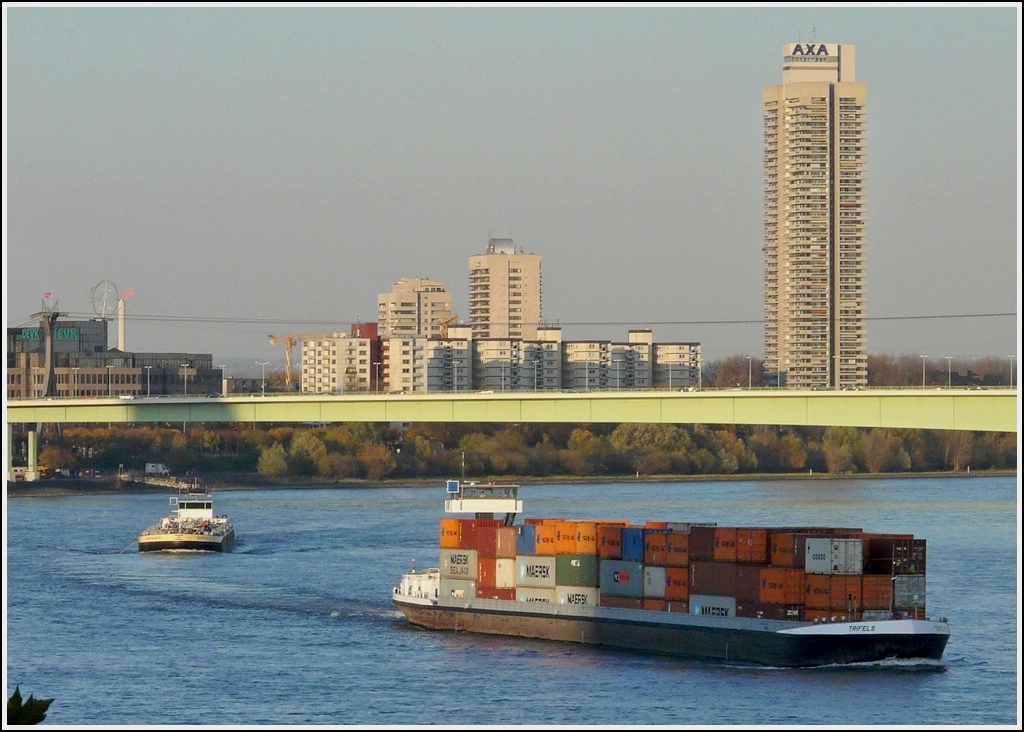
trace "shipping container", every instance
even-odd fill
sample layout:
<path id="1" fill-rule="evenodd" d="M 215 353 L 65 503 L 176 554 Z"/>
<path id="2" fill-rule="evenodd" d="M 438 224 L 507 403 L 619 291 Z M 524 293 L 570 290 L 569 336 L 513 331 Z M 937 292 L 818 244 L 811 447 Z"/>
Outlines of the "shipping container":
<path id="1" fill-rule="evenodd" d="M 665 599 L 666 595 L 666 568 L 661 566 L 644 566 L 644 579 L 643 594 L 645 598 Z"/>
<path id="2" fill-rule="evenodd" d="M 736 528 L 736 557 L 735 561 L 743 563 L 754 563 L 763 565 L 768 563 L 768 531 L 764 528 L 748 528 Z"/>
<path id="3" fill-rule="evenodd" d="M 804 601 L 804 570 L 782 567 L 764 567 L 752 565 L 739 565 L 737 569 L 735 595 L 738 601 L 745 601 L 749 603 L 758 603 L 788 605 L 802 605 Z"/>
<path id="4" fill-rule="evenodd" d="M 642 601 L 642 608 L 645 610 L 661 612 L 667 612 L 667 601 L 663 599 L 644 597 Z"/>
<path id="5" fill-rule="evenodd" d="M 554 588 L 556 584 L 555 576 L 556 572 L 555 565 L 557 559 L 553 556 L 517 556 L 516 561 L 516 587 Z"/>
<path id="6" fill-rule="evenodd" d="M 832 607 L 831 588 L 831 576 L 823 574 L 805 574 L 805 583 L 804 604 L 807 609 L 822 610 L 830 610 Z"/>
<path id="7" fill-rule="evenodd" d="M 450 578 L 476 581 L 478 574 L 478 555 L 476 550 L 470 549 L 440 549 L 440 577 L 445 578 Z"/>
<path id="8" fill-rule="evenodd" d="M 554 603 L 555 599 L 555 592 L 554 587 L 549 588 L 521 587 L 517 587 L 515 596 L 517 601 L 522 602 L 527 602 Z"/>
<path id="9" fill-rule="evenodd" d="M 688 600 L 676 600 L 666 600 L 665 608 L 666 612 L 689 613 L 689 604 Z"/>
<path id="10" fill-rule="evenodd" d="M 575 522 L 560 521 L 556 525 L 556 554 L 577 554 L 577 526 Z"/>
<path id="11" fill-rule="evenodd" d="M 517 590 L 514 588 L 505 588 L 483 587 L 478 586 L 476 591 L 478 598 L 499 600 L 516 600 Z"/>
<path id="12" fill-rule="evenodd" d="M 514 588 L 516 584 L 516 560 L 507 558 L 497 558 L 479 557 L 478 562 L 478 591 L 482 588 L 494 588 L 501 589 Z"/>
<path id="13" fill-rule="evenodd" d="M 476 582 L 471 580 L 457 579 L 448 578 L 441 576 L 439 583 L 439 593 L 442 598 L 469 599 L 476 596 Z"/>
<path id="14" fill-rule="evenodd" d="M 577 535 L 576 536 L 576 554 L 582 554 L 597 555 L 597 526 L 595 522 L 576 522 Z"/>
<path id="15" fill-rule="evenodd" d="M 665 597 L 669 600 L 689 600 L 689 568 L 671 566 L 665 568 Z"/>
<path id="16" fill-rule="evenodd" d="M 622 559 L 623 526 L 619 525 L 599 524 L 596 529 L 597 537 L 597 554 L 602 559 Z"/>
<path id="17" fill-rule="evenodd" d="M 805 544 L 808 535 L 791 532 L 783 532 L 769 531 L 769 564 L 772 566 L 798 568 L 804 568 Z"/>
<path id="18" fill-rule="evenodd" d="M 862 579 L 860 575 L 830 575 L 831 588 L 830 593 L 832 602 L 831 609 L 841 610 L 853 614 L 859 613 L 863 610 L 862 589 Z"/>
<path id="19" fill-rule="evenodd" d="M 691 594 L 689 601 L 690 614 L 715 616 L 724 617 L 736 617 L 736 598 L 731 596 L 699 595 L 695 595 Z"/>
<path id="20" fill-rule="evenodd" d="M 926 603 L 926 588 L 925 575 L 914 574 L 899 575 L 894 578 L 894 604 L 897 609 L 908 610 L 916 607 L 924 608 Z"/>
<path id="21" fill-rule="evenodd" d="M 733 562 L 737 561 L 737 529 L 734 527 L 716 527 L 714 530 L 715 534 L 714 539 L 714 561 L 723 562 Z"/>
<path id="22" fill-rule="evenodd" d="M 593 554 L 558 554 L 555 558 L 555 585 L 598 587 L 598 557 Z"/>
<path id="23" fill-rule="evenodd" d="M 639 598 L 643 596 L 644 571 L 642 563 L 623 560 L 603 560 L 599 561 L 599 584 L 602 596 L 606 594 L 610 595 L 634 597 Z"/>
<path id="24" fill-rule="evenodd" d="M 902 574 L 926 574 L 926 540 L 913 538 L 912 535 L 870 535 L 865 535 L 864 562 L 864 572 L 870 574 L 883 574 L 892 576 Z"/>
<path id="25" fill-rule="evenodd" d="M 557 533 L 555 524 L 551 523 L 546 523 L 536 526 L 535 539 L 536 555 L 554 556 L 556 553 L 556 537 Z"/>
<path id="26" fill-rule="evenodd" d="M 460 520 L 456 518 L 446 518 L 440 518 L 440 548 L 458 548 L 460 544 L 461 527 Z"/>
<path id="27" fill-rule="evenodd" d="M 684 533 L 676 531 L 672 531 L 666 535 L 666 555 L 665 566 L 674 567 L 688 567 L 690 559 L 689 550 L 690 537 L 688 533 Z"/>
<path id="28" fill-rule="evenodd" d="M 709 595 L 735 596 L 737 565 L 733 562 L 695 561 L 690 561 L 689 586 L 692 599 L 692 594 Z"/>
<path id="29" fill-rule="evenodd" d="M 613 595 L 607 595 L 602 592 L 599 595 L 599 606 L 608 607 L 630 609 L 643 609 L 643 598 L 639 597 L 632 597 Z"/>
<path id="30" fill-rule="evenodd" d="M 696 561 L 714 561 L 714 556 L 715 526 L 691 526 L 689 533 L 689 557 L 691 562 Z"/>
<path id="31" fill-rule="evenodd" d="M 456 520 L 460 522 L 459 537 L 459 543 L 458 548 L 467 549 L 476 549 L 477 541 L 477 519 L 470 519 L 461 518 Z"/>
<path id="32" fill-rule="evenodd" d="M 818 574 L 831 574 L 860 575 L 863 570 L 863 545 L 861 539 L 836 537 L 811 537 L 806 540 L 804 568 L 807 573 Z"/>
<path id="33" fill-rule="evenodd" d="M 623 542 L 622 551 L 622 560 L 643 563 L 644 549 L 644 543 L 645 531 L 643 527 L 634 527 L 631 526 L 623 528 L 622 538 Z"/>
<path id="34" fill-rule="evenodd" d="M 665 566 L 668 557 L 667 550 L 667 538 L 669 534 L 668 530 L 646 529 L 644 535 L 644 554 L 643 561 L 646 566 Z"/>
<path id="35" fill-rule="evenodd" d="M 893 579 L 887 575 L 863 575 L 862 580 L 862 605 L 865 611 L 873 610 L 891 612 L 894 606 L 893 601 Z"/>
<path id="36" fill-rule="evenodd" d="M 516 555 L 532 555 L 536 554 L 536 527 L 533 523 L 515 526 L 517 534 L 516 539 Z"/>
<path id="37" fill-rule="evenodd" d="M 557 585 L 554 590 L 556 604 L 564 605 L 585 606 L 598 606 L 599 593 L 597 587 L 589 587 Z"/>

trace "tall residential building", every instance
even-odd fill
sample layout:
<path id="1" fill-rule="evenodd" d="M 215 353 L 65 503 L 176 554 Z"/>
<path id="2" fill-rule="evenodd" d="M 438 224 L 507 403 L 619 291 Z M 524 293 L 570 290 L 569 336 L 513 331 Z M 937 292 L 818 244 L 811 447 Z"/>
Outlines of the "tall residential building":
<path id="1" fill-rule="evenodd" d="M 404 278 L 393 286 L 392 291 L 378 294 L 378 324 L 381 337 L 396 337 L 401 338 L 443 336 L 448 325 L 455 320 L 452 310 L 452 297 L 443 283 L 423 278 Z"/>
<path id="2" fill-rule="evenodd" d="M 764 351 L 766 384 L 801 388 L 863 386 L 866 382 L 864 232 L 865 220 L 865 128 L 866 84 L 855 81 L 854 46 L 829 43 L 791 43 L 783 46 L 782 85 L 766 87 L 762 92 L 764 128 Z"/>
<path id="3" fill-rule="evenodd" d="M 518 253 L 512 240 L 491 238 L 485 253 L 471 256 L 469 260 L 469 322 L 475 338 L 524 339 L 536 339 L 542 316 L 542 298 L 541 255 Z"/>

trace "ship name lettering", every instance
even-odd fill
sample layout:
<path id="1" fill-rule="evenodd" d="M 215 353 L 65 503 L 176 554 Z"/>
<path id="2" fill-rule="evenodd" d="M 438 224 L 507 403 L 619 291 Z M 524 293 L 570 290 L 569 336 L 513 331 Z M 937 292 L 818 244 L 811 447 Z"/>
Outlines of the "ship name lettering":
<path id="1" fill-rule="evenodd" d="M 850 631 L 857 632 L 873 632 L 875 629 L 875 625 L 850 625 L 849 627 Z"/>

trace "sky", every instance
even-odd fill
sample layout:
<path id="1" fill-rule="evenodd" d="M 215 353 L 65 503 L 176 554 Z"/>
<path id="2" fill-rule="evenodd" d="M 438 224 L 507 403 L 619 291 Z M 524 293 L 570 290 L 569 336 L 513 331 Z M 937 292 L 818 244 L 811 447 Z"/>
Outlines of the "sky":
<path id="1" fill-rule="evenodd" d="M 268 334 L 347 331 L 351 323 L 376 321 L 377 297 L 406 276 L 444 282 L 460 317 L 468 316 L 468 258 L 485 250 L 489 238 L 512 238 L 521 251 L 543 255 L 543 319 L 562 328 L 563 338 L 625 341 L 631 328 L 650 328 L 655 342 L 700 341 L 706 361 L 740 354 L 763 358 L 762 162 L 761 89 L 781 82 L 782 46 L 795 41 L 853 44 L 856 49 L 856 80 L 867 84 L 867 353 L 1007 358 L 1020 347 L 1020 4 L 958 5 L 477 5 L 248 5 L 67 6 L 6 2 L 4 11 L 4 262 L 7 327 L 34 325 L 45 304 L 77 320 L 106 314 L 100 293 L 112 287 L 125 302 L 127 350 L 212 353 L 214 365 L 230 358 L 284 364 L 284 345 L 269 343 Z"/>

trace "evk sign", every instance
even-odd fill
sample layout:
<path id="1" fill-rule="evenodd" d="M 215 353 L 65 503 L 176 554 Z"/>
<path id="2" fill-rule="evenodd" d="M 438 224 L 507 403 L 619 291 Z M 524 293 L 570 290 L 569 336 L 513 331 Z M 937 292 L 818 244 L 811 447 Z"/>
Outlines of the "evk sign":
<path id="1" fill-rule="evenodd" d="M 794 45 L 791 56 L 810 56 L 817 57 L 829 55 L 825 44 L 798 44 Z"/>

